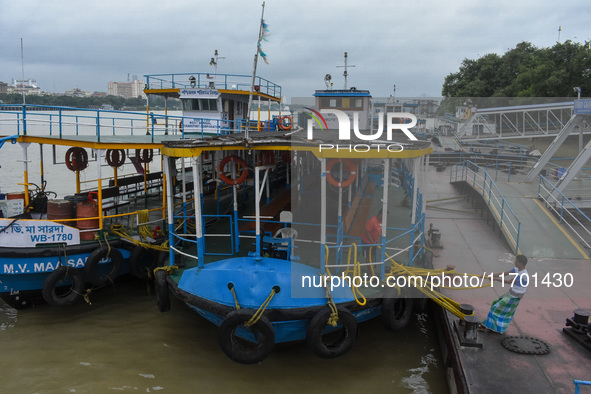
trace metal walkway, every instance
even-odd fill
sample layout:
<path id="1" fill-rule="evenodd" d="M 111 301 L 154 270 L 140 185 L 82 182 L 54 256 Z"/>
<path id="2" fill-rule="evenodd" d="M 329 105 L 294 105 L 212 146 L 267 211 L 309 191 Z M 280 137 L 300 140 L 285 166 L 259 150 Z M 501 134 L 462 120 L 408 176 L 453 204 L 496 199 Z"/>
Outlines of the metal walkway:
<path id="1" fill-rule="evenodd" d="M 451 182 L 463 181 L 480 194 L 491 211 L 495 220 L 501 229 L 505 237 L 516 254 L 521 253 L 531 258 L 590 259 L 588 251 L 581 245 L 575 239 L 544 206 L 537 198 L 538 194 L 538 184 L 514 182 L 515 175 L 512 182 L 500 180 L 492 181 L 491 177 L 483 168 L 472 165 L 464 165 L 458 172 L 458 167 L 452 167 Z"/>
<path id="2" fill-rule="evenodd" d="M 574 101 L 560 103 L 525 105 L 490 108 L 476 108 L 471 111 L 471 115 L 466 121 L 459 123 L 457 135 L 463 141 L 474 141 L 484 139 L 503 139 L 554 136 L 559 134 L 570 120 L 574 112 Z M 581 132 L 585 134 L 591 133 L 591 124 L 585 121 L 581 126 Z"/>

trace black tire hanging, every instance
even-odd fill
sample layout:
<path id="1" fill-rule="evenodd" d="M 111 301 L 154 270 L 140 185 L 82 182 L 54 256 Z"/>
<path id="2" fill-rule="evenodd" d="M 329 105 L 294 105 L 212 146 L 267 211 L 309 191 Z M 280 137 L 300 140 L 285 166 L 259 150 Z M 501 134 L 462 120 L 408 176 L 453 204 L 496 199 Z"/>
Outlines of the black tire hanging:
<path id="1" fill-rule="evenodd" d="M 384 298 L 382 301 L 382 322 L 386 328 L 394 332 L 400 331 L 406 327 L 411 319 L 413 308 L 413 303 L 411 298 L 399 297 L 395 298 Z"/>
<path id="2" fill-rule="evenodd" d="M 220 346 L 226 355 L 232 360 L 244 364 L 254 364 L 262 361 L 268 356 L 275 346 L 275 335 L 273 327 L 270 321 L 263 315 L 255 324 L 250 327 L 244 327 L 244 323 L 251 319 L 256 311 L 253 309 L 239 309 L 228 313 L 222 322 L 219 329 L 219 342 Z M 253 343 L 236 335 L 238 329 L 251 333 L 257 342 Z"/>
<path id="3" fill-rule="evenodd" d="M 139 279 L 148 279 L 151 273 L 157 265 L 157 255 L 154 250 L 137 245 L 132 251 L 130 257 L 130 271 L 133 276 Z"/>
<path id="4" fill-rule="evenodd" d="M 120 251 L 115 248 L 104 245 L 93 251 L 87 259 L 84 269 L 89 281 L 96 287 L 101 287 L 110 284 L 116 279 L 120 272 L 123 265 L 123 257 Z M 107 257 L 110 257 L 112 266 L 110 271 L 104 275 L 99 272 L 100 261 Z"/>
<path id="5" fill-rule="evenodd" d="M 81 297 L 85 289 L 83 276 L 80 270 L 70 267 L 60 266 L 52 272 L 49 275 L 45 280 L 42 289 L 42 294 L 44 301 L 53 306 L 66 306 L 74 304 Z"/>
<path id="6" fill-rule="evenodd" d="M 155 272 L 155 288 L 157 301 L 157 305 L 160 312 L 165 312 L 169 311 L 171 307 L 170 300 L 168 285 L 166 276 L 166 272 L 163 270 L 159 270 Z"/>
<path id="7" fill-rule="evenodd" d="M 329 307 L 325 307 L 315 314 L 307 325 L 306 341 L 309 348 L 318 356 L 322 358 L 334 358 L 343 355 L 352 347 L 357 334 L 357 321 L 351 312 L 345 308 L 341 307 L 337 307 L 338 313 L 338 325 L 335 332 L 325 332 L 329 318 L 332 312 Z"/>

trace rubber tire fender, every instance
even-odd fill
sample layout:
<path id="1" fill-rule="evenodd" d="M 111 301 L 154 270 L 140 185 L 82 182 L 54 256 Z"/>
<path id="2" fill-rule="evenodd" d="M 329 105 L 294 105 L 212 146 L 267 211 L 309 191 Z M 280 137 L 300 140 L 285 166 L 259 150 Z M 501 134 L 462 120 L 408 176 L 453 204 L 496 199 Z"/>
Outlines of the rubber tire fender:
<path id="1" fill-rule="evenodd" d="M 385 327 L 391 331 L 396 332 L 400 331 L 407 326 L 412 316 L 413 308 L 413 302 L 412 298 L 398 297 L 394 298 L 384 298 L 381 305 L 382 311 L 382 321 Z"/>
<path id="2" fill-rule="evenodd" d="M 115 248 L 104 245 L 93 251 L 89 256 L 84 267 L 84 269 L 89 281 L 96 287 L 101 287 L 109 284 L 113 282 L 119 274 L 123 265 L 123 257 L 120 251 Z M 112 267 L 111 271 L 105 275 L 100 275 L 98 271 L 100 260 L 110 256 Z"/>
<path id="3" fill-rule="evenodd" d="M 232 360 L 244 364 L 254 364 L 263 361 L 271 352 L 274 348 L 275 344 L 275 333 L 272 325 L 268 318 L 263 315 L 256 323 L 249 328 L 243 328 L 253 332 L 255 336 L 259 341 L 252 349 L 243 347 L 236 339 L 236 330 L 245 323 L 252 318 L 256 311 L 253 309 L 239 309 L 228 313 L 220 325 L 218 338 L 220 346 L 226 355 Z M 243 338 L 239 340 L 245 341 Z"/>
<path id="4" fill-rule="evenodd" d="M 141 245 L 135 246 L 130 255 L 129 261 L 130 265 L 130 271 L 132 275 L 136 278 L 141 279 L 148 279 L 150 275 L 149 272 L 156 268 L 157 264 L 157 254 L 151 249 L 142 247 Z"/>
<path id="5" fill-rule="evenodd" d="M 155 287 L 157 303 L 158 308 L 160 312 L 165 312 L 170 311 L 171 307 L 168 285 L 166 272 L 163 270 L 159 270 L 155 272 Z"/>
<path id="6" fill-rule="evenodd" d="M 82 295 L 85 288 L 83 275 L 78 269 L 71 267 L 60 266 L 48 275 L 44 282 L 42 289 L 42 295 L 45 302 L 53 306 L 66 306 L 74 304 Z M 67 278 L 69 278 L 72 282 L 70 289 L 70 291 L 63 295 L 59 295 L 56 291 L 62 281 Z"/>
<path id="7" fill-rule="evenodd" d="M 306 338 L 307 345 L 311 349 L 313 353 L 322 358 L 331 359 L 342 355 L 348 351 L 353 345 L 357 334 L 357 321 L 351 312 L 347 309 L 343 307 L 337 307 L 338 313 L 338 324 L 342 326 L 335 329 L 343 331 L 340 337 L 332 343 L 324 343 L 322 335 L 326 327 L 332 311 L 329 307 L 325 307 L 316 313 L 310 320 L 307 327 Z"/>

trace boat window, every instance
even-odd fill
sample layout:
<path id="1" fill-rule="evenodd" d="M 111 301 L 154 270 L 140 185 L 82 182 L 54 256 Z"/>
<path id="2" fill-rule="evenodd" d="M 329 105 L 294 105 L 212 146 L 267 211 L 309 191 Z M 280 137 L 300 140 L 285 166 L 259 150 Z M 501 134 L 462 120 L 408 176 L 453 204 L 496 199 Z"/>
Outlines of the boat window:
<path id="1" fill-rule="evenodd" d="M 346 109 L 350 108 L 350 99 L 348 98 L 342 98 L 342 103 L 341 108 Z"/>
<path id="2" fill-rule="evenodd" d="M 183 107 L 183 111 L 203 111 L 214 112 L 218 110 L 217 99 L 182 99 Z"/>

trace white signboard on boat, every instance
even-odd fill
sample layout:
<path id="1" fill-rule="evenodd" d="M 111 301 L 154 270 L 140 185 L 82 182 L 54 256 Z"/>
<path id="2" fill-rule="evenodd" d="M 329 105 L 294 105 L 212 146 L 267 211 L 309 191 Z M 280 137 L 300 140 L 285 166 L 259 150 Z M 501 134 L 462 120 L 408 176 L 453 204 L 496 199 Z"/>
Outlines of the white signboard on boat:
<path id="1" fill-rule="evenodd" d="M 40 220 L 28 220 L 0 219 L 0 247 L 34 247 L 40 244 L 54 244 L 58 243 L 62 244 L 73 245 L 81 243 L 79 229 L 50 221 Z"/>
<path id="2" fill-rule="evenodd" d="M 180 89 L 180 99 L 199 98 L 204 98 L 211 99 L 218 98 L 220 94 L 217 89 Z"/>
<path id="3" fill-rule="evenodd" d="M 0 209 L 5 217 L 10 217 L 22 214 L 24 209 L 24 199 L 15 199 L 11 200 L 0 200 Z"/>

